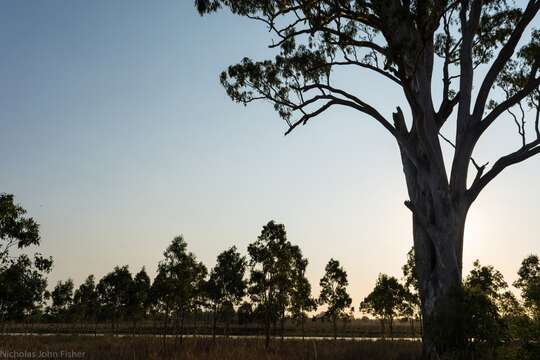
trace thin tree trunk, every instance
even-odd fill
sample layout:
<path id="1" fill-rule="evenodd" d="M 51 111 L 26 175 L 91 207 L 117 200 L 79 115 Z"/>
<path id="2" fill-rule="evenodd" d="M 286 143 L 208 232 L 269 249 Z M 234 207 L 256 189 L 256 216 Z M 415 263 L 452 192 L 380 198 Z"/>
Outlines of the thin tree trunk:
<path id="1" fill-rule="evenodd" d="M 180 312 L 176 311 L 176 315 L 173 321 L 174 321 L 174 347 L 176 351 L 177 345 L 178 336 L 179 320 L 179 313 Z"/>
<path id="2" fill-rule="evenodd" d="M 182 310 L 181 317 L 180 335 L 180 342 L 183 343 L 184 328 L 185 312 L 186 311 Z"/>
<path id="3" fill-rule="evenodd" d="M 216 307 L 214 307 L 212 323 L 212 335 L 213 341 L 215 344 L 216 336 L 216 330 L 217 316 L 217 312 Z"/>

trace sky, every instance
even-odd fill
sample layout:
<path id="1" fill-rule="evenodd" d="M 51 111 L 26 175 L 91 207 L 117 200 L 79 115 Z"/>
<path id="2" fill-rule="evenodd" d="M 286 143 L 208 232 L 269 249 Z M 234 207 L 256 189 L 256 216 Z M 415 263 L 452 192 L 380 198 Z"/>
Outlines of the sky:
<path id="1" fill-rule="evenodd" d="M 191 0 L 149 1 L 65 0 L 31 1 L 3 0 L 0 4 L 0 192 L 11 193 L 41 225 L 42 243 L 38 251 L 54 257 L 55 267 L 48 280 L 51 285 L 70 276 L 78 286 L 89 273 L 101 277 L 117 265 L 127 264 L 134 272 L 145 266 L 152 277 L 166 247 L 176 235 L 183 234 L 190 250 L 210 268 L 218 253 L 235 244 L 243 253 L 270 219 L 285 224 L 290 242 L 298 244 L 309 261 L 308 274 L 317 296 L 319 280 L 330 257 L 339 260 L 348 273 L 354 307 L 372 288 L 379 272 L 401 277 L 401 267 L 412 244 L 410 212 L 402 205 L 407 196 L 397 145 L 379 125 L 361 114 L 335 109 L 284 137 L 286 127 L 269 104 L 258 103 L 245 107 L 231 101 L 219 83 L 219 72 L 247 56 L 260 60 L 272 56 L 269 33 L 261 25 L 223 12 L 200 18 Z M 522 259 L 530 253 L 539 253 L 540 161 L 537 157 L 506 172 L 487 187 L 469 213 L 464 250 L 465 273 L 477 258 L 484 264 L 493 264 L 512 283 Z M 397 87 L 368 73 L 337 74 L 337 80 L 362 95 L 387 115 L 405 103 Z M 478 162 L 495 161 L 497 156 L 516 148 L 520 141 L 510 119 L 502 119 L 479 145 Z"/>

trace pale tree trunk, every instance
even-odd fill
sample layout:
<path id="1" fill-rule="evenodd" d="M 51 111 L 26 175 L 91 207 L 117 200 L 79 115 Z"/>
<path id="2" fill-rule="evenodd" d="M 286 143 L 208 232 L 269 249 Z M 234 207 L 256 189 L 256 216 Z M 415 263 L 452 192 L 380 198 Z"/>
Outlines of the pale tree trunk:
<path id="1" fill-rule="evenodd" d="M 463 348 L 463 326 L 461 318 L 461 304 L 460 297 L 461 291 L 463 236 L 468 206 L 451 192 L 441 169 L 436 169 L 444 163 L 434 164 L 433 159 L 425 158 L 427 163 L 422 170 L 413 165 L 402 151 L 404 169 L 410 200 L 406 204 L 413 213 L 413 233 L 417 275 L 419 283 L 423 324 L 423 351 L 426 359 L 441 359 Z"/>

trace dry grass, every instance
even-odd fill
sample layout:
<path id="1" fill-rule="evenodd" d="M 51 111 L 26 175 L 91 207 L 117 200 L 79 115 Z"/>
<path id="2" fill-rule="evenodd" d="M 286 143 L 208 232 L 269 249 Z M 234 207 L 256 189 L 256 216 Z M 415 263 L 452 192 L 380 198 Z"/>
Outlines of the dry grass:
<path id="1" fill-rule="evenodd" d="M 420 352 L 420 343 L 401 341 L 351 341 L 341 340 L 335 341 L 323 340 L 319 341 L 307 340 L 303 342 L 299 340 L 274 340 L 270 350 L 265 351 L 263 339 L 217 339 L 215 344 L 211 339 L 203 338 L 186 338 L 181 342 L 172 338 L 141 337 L 122 337 L 54 336 L 0 336 L 0 360 L 4 351 L 27 352 L 26 355 L 11 358 L 29 358 L 28 352 L 44 353 L 58 356 L 55 358 L 69 358 L 65 352 L 77 352 L 84 353 L 83 359 L 95 359 L 106 360 L 111 359 L 126 360 L 143 359 L 147 360 L 156 359 L 222 360 L 280 360 L 289 359 L 299 360 L 306 359 L 321 360 L 325 359 L 340 360 L 401 360 L 418 359 Z"/>

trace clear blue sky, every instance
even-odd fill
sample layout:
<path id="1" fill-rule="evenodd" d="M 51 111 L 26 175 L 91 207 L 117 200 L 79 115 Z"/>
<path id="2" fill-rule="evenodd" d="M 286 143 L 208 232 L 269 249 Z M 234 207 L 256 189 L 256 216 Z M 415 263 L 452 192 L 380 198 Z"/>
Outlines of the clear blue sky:
<path id="1" fill-rule="evenodd" d="M 33 1 L 3 0 L 0 6 L 0 191 L 15 194 L 17 199 L 42 225 L 42 252 L 55 257 L 55 267 L 49 282 L 72 277 L 78 285 L 90 272 L 100 277 L 118 264 L 129 264 L 133 271 L 145 265 L 152 275 L 165 247 L 176 234 L 184 234 L 191 250 L 210 267 L 218 252 L 234 244 L 245 253 L 246 245 L 256 239 L 263 224 L 272 219 L 285 223 L 291 242 L 299 244 L 310 261 L 308 272 L 313 283 L 317 283 L 330 256 L 340 260 L 348 271 L 355 306 L 372 286 L 379 271 L 397 275 L 412 243 L 409 212 L 402 204 L 407 197 L 397 147 L 382 129 L 370 119 L 351 112 L 334 111 L 284 138 L 284 125 L 268 104 L 258 103 L 247 108 L 231 102 L 217 81 L 220 70 L 248 55 L 258 59 L 268 57 L 269 34 L 261 26 L 223 12 L 201 19 L 190 0 L 153 1 Z M 498 267 L 511 282 L 522 258 L 532 252 L 539 252 L 539 162 L 538 158 L 505 174 L 487 189 L 471 212 L 466 233 L 465 262 L 469 266 L 475 258 Z M 365 73 L 342 76 L 341 81 L 378 106 L 387 115 L 404 102 L 392 85 Z M 497 151 L 513 149 L 519 142 L 509 119 L 490 133 L 489 141 L 480 144 L 479 160 L 493 160 Z M 509 131 L 513 139 L 504 140 Z"/>

